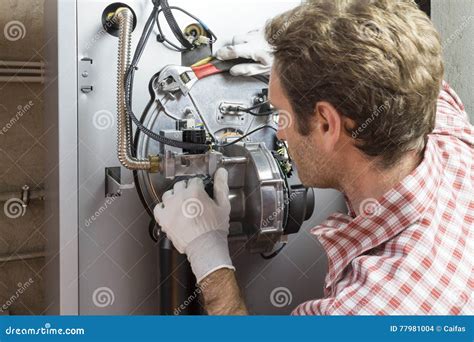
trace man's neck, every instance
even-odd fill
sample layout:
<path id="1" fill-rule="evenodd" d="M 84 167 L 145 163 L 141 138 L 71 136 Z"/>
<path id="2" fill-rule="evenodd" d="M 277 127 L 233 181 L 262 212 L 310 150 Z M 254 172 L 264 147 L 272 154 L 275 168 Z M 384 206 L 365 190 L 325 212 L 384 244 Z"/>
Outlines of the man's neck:
<path id="1" fill-rule="evenodd" d="M 392 168 L 385 170 L 378 168 L 375 162 L 360 162 L 355 165 L 353 169 L 358 171 L 351 176 L 347 176 L 342 185 L 342 190 L 348 198 L 356 214 L 360 214 L 362 204 L 365 200 L 370 199 L 378 200 L 391 189 L 414 171 L 423 160 L 418 154 L 410 153 Z"/>

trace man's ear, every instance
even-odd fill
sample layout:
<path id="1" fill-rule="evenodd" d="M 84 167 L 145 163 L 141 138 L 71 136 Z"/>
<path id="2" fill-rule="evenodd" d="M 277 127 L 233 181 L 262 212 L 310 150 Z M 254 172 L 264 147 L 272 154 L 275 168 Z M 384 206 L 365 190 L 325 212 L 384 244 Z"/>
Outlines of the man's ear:
<path id="1" fill-rule="evenodd" d="M 326 152 L 331 152 L 335 150 L 335 147 L 340 137 L 341 132 L 342 120 L 341 116 L 334 106 L 328 102 L 324 101 L 317 103 L 315 107 L 315 113 L 317 118 L 314 122 L 317 130 L 321 138 L 320 144 Z"/>

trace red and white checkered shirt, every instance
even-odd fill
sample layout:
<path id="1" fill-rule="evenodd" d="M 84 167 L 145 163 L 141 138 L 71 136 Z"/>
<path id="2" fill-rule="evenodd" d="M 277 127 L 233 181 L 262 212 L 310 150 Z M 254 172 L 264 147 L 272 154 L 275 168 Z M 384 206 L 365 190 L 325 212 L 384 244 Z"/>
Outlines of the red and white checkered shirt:
<path id="1" fill-rule="evenodd" d="M 311 300 L 299 305 L 292 313 L 298 315 L 443 315 L 474 314 L 474 148 L 474 128 L 470 124 L 462 102 L 446 82 L 443 87 L 439 97 L 435 130 L 430 134 L 422 163 L 407 177 L 373 204 L 375 209 L 368 214 L 356 216 L 349 204 L 349 215 L 337 213 L 310 231 L 319 238 L 328 256 L 328 273 L 325 280 L 324 299 Z"/>

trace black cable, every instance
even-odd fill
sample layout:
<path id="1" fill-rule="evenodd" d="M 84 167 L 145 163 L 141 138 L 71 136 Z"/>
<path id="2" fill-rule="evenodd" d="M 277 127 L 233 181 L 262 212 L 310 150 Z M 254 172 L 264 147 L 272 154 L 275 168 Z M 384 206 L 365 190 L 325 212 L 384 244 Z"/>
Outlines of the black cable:
<path id="1" fill-rule="evenodd" d="M 149 234 L 152 240 L 156 243 L 159 241 L 157 237 L 156 237 L 154 233 L 157 223 L 154 217 L 152 217 L 149 224 L 148 228 L 149 232 Z"/>
<path id="2" fill-rule="evenodd" d="M 150 130 L 141 124 L 133 112 L 130 105 L 130 101 L 126 100 L 127 113 L 132 120 L 140 131 L 141 131 L 152 139 L 161 143 L 167 145 L 184 149 L 209 149 L 209 144 L 203 144 L 184 142 L 170 139 L 159 135 Z M 128 94 L 130 87 L 130 83 L 128 83 L 133 76 L 134 72 L 132 68 L 128 68 L 131 70 L 128 77 L 128 81 L 126 85 L 126 91 Z"/>
<path id="3" fill-rule="evenodd" d="M 133 112 L 132 105 L 133 84 L 134 74 L 149 37 L 153 29 L 153 25 L 155 21 L 155 16 L 158 9 L 155 5 L 146 23 L 130 65 L 126 73 L 124 88 L 125 86 L 125 97 L 126 111 L 128 116 L 137 127 L 141 131 L 152 139 L 167 145 L 184 149 L 207 149 L 210 147 L 206 144 L 188 143 L 174 140 L 158 135 L 144 126 L 142 124 L 137 118 Z"/>
<path id="4" fill-rule="evenodd" d="M 183 34 L 179 26 L 176 21 L 168 3 L 168 0 L 162 0 L 161 3 L 161 9 L 160 11 L 162 11 L 166 19 L 171 30 L 180 43 L 188 50 L 190 50 L 194 47 L 186 38 Z M 159 11 L 158 13 L 159 16 Z M 161 30 L 160 33 L 161 35 Z"/>
<path id="5" fill-rule="evenodd" d="M 276 113 L 276 111 L 274 110 L 272 110 L 264 112 L 253 112 L 254 109 L 257 109 L 265 105 L 268 105 L 269 103 L 270 102 L 266 101 L 264 102 L 263 102 L 247 108 L 242 107 L 238 107 L 238 110 L 252 115 L 255 116 L 268 116 Z"/>
<path id="6" fill-rule="evenodd" d="M 157 19 L 160 12 L 159 5 L 163 7 L 163 3 L 170 9 L 174 8 L 180 10 L 199 22 L 212 36 L 215 36 L 202 21 L 188 12 L 177 7 L 170 7 L 167 2 L 167 0 L 153 0 L 154 7 L 146 23 L 130 65 L 126 73 L 124 88 L 125 88 L 125 100 L 127 116 L 133 121 L 139 130 L 154 140 L 167 145 L 184 149 L 208 149 L 210 145 L 206 144 L 189 143 L 173 140 L 159 135 L 145 127 L 135 115 L 132 108 L 132 99 L 134 75 L 139 61 L 153 29 L 153 24 L 156 22 L 159 27 Z M 232 145 L 244 139 L 248 136 L 266 127 L 276 130 L 273 126 L 266 125 L 258 128 L 231 143 L 218 146 L 216 147 L 224 147 Z M 249 114 L 261 116 L 272 114 L 270 113 L 254 113 L 249 110 Z M 251 109 L 258 108 L 254 106 Z"/>
<path id="7" fill-rule="evenodd" d="M 154 220 L 154 215 L 152 209 L 149 207 L 142 190 L 140 184 L 138 177 L 138 171 L 134 169 L 133 176 L 135 185 L 140 201 L 150 217 Z M 145 108 L 140 118 L 140 122 L 143 124 L 151 108 L 155 101 L 155 94 L 152 86 L 152 82 L 155 78 L 159 76 L 159 71 L 151 79 L 148 86 L 149 93 L 150 95 L 150 99 Z M 137 151 L 138 143 L 141 131 L 138 128 L 135 133 L 134 138 L 132 144 L 132 156 L 137 158 Z M 153 234 L 150 234 L 152 237 L 153 239 Z"/>
<path id="8" fill-rule="evenodd" d="M 264 101 L 264 102 L 256 104 L 256 105 L 246 108 L 244 109 L 249 110 L 253 110 L 261 107 L 261 106 L 269 104 L 269 101 Z"/>
<path id="9" fill-rule="evenodd" d="M 260 253 L 261 257 L 266 260 L 269 260 L 277 256 L 284 248 L 287 244 L 288 243 L 283 243 L 281 247 L 279 249 L 272 253 L 268 255 L 266 255 L 262 253 Z"/>
<path id="10" fill-rule="evenodd" d="M 200 19 L 189 12 L 179 7 L 175 6 L 169 6 L 167 2 L 163 0 L 162 4 L 161 8 L 156 14 L 156 21 L 159 33 L 159 42 L 164 43 L 171 45 L 166 47 L 174 50 L 178 52 L 182 52 L 191 50 L 196 47 L 188 41 L 177 24 L 171 10 L 177 10 L 192 18 L 198 22 L 206 31 L 208 35 L 212 37 L 210 44 L 214 44 L 217 40 L 217 36 Z M 182 45 L 181 47 L 175 44 L 165 37 L 162 30 L 159 19 L 160 12 L 163 12 L 170 28 L 174 35 Z"/>
<path id="11" fill-rule="evenodd" d="M 244 112 L 249 114 L 253 116 L 269 116 L 275 114 L 275 111 L 269 111 L 263 112 L 259 113 L 261 112 L 256 113 L 258 112 L 246 111 L 248 110 L 244 111 Z"/>
<path id="12" fill-rule="evenodd" d="M 243 140 L 249 136 L 263 129 L 268 128 L 272 129 L 275 131 L 277 131 L 277 129 L 270 125 L 263 125 L 242 136 L 234 141 L 232 141 L 232 142 L 220 145 L 216 145 L 215 147 L 219 148 L 223 147 L 227 147 L 235 144 Z"/>

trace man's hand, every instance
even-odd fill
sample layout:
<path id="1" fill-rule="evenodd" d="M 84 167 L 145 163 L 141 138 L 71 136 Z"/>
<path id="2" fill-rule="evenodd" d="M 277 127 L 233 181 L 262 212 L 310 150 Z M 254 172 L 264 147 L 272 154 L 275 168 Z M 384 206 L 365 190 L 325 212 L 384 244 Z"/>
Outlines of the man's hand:
<path id="1" fill-rule="evenodd" d="M 187 181 L 182 181 L 175 184 L 173 189 L 163 194 L 161 203 L 154 208 L 154 217 L 178 251 L 186 254 L 199 284 L 206 276 L 219 269 L 224 268 L 235 270 L 229 255 L 227 236 L 229 231 L 229 223 L 231 206 L 228 198 L 229 190 L 227 182 L 228 174 L 226 170 L 222 168 L 215 173 L 214 180 L 214 200 L 209 197 L 204 188 L 203 180 L 196 178 Z"/>
<path id="2" fill-rule="evenodd" d="M 252 59 L 258 63 L 247 63 L 237 65 L 230 69 L 230 73 L 235 76 L 252 76 L 256 75 L 269 74 L 273 63 L 273 58 L 270 47 L 263 36 L 263 32 L 259 30 L 248 32 L 246 35 L 234 37 L 232 45 L 227 46 L 222 48 L 217 51 L 216 56 L 218 59 L 225 60 L 230 60 L 238 58 Z"/>

